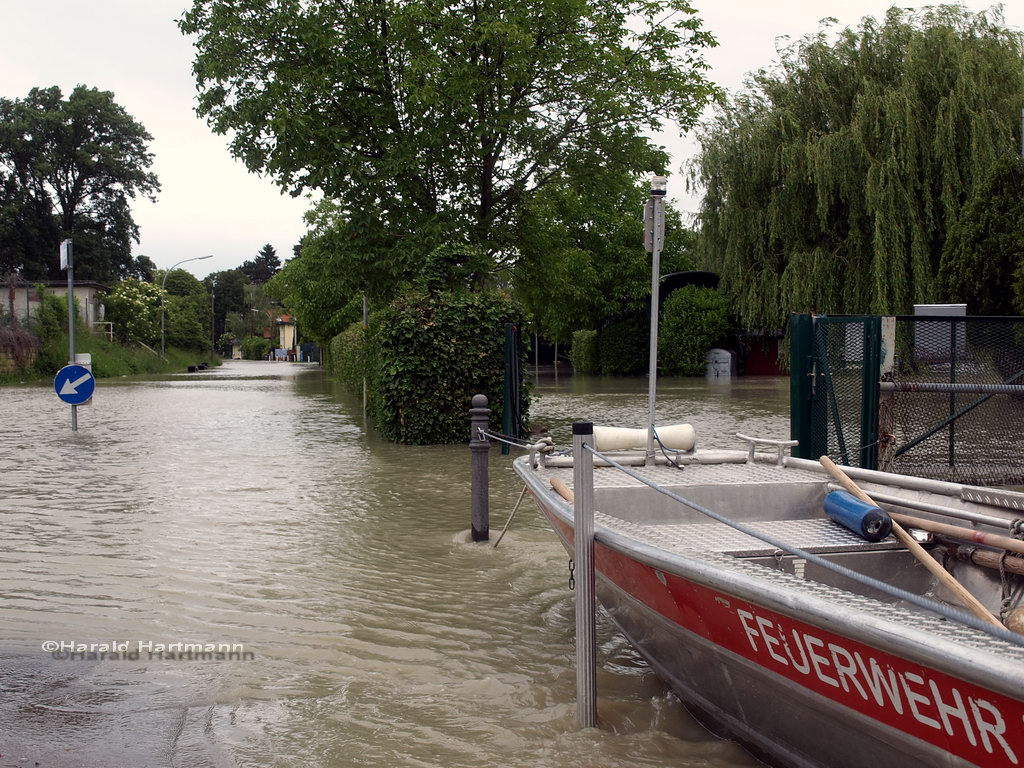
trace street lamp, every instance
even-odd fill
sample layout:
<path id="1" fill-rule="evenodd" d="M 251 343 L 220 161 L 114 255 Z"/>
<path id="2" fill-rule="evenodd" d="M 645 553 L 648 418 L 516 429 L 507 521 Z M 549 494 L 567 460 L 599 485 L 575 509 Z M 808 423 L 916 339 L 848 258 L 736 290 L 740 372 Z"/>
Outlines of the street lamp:
<path id="1" fill-rule="evenodd" d="M 197 260 L 202 260 L 212 258 L 212 255 L 205 255 L 207 256 L 194 257 L 180 261 L 172 265 L 165 273 L 161 285 L 161 355 L 165 355 L 165 304 L 164 291 L 167 277 L 172 270 L 181 264 Z"/>

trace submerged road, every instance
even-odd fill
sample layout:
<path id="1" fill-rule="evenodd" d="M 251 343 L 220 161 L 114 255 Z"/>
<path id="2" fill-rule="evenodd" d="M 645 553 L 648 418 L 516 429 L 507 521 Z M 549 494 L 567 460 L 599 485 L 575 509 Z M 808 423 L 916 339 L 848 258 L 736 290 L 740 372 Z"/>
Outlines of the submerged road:
<path id="1" fill-rule="evenodd" d="M 360 403 L 309 365 L 233 362 L 210 372 L 145 380 L 99 381 L 94 403 L 79 410 L 79 433 L 69 431 L 68 410 L 47 387 L 13 387 L 0 390 L 0 767 L 367 766 L 754 766 L 739 748 L 703 732 L 606 620 L 598 626 L 601 731 L 580 732 L 575 728 L 572 601 L 564 552 L 538 516 L 525 508 L 499 549 L 458 543 L 469 520 L 469 451 L 463 446 L 414 448 L 382 442 L 366 430 Z M 738 430 L 778 437 L 788 435 L 787 389 L 776 379 L 729 383 L 665 382 L 659 407 L 664 422 L 692 420 L 704 445 L 727 444 L 722 436 Z M 644 381 L 541 380 L 533 415 L 565 443 L 574 418 L 634 426 L 644 418 Z M 520 491 L 507 460 L 492 454 L 492 529 L 500 527 Z M 207 643 L 235 650 L 190 656 L 186 646 Z M 75 653 L 68 644 L 94 645 L 93 652 Z"/>

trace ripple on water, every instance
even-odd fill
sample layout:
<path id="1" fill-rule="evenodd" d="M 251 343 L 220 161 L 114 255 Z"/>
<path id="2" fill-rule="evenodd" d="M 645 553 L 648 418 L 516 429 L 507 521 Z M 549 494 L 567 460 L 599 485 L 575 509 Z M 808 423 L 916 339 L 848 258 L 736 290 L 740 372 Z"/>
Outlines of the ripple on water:
<path id="1" fill-rule="evenodd" d="M 522 511 L 499 549 L 452 543 L 454 534 L 468 525 L 469 462 L 464 447 L 400 447 L 366 435 L 359 403 L 304 366 L 237 362 L 198 377 L 180 376 L 142 381 L 100 382 L 94 404 L 81 411 L 79 433 L 69 433 L 66 412 L 46 387 L 1 389 L 0 506 L 0 673 L 5 690 L 0 716 L 14 735 L 0 753 L 26 755 L 47 765 L 152 765 L 175 744 L 179 765 L 312 766 L 748 766 L 754 763 L 732 744 L 716 740 L 696 725 L 607 620 L 598 622 L 602 731 L 578 732 L 574 725 L 573 610 L 563 549 L 538 516 Z M 689 381 L 667 382 L 659 408 L 661 421 L 692 421 L 704 445 L 719 445 L 731 430 L 784 436 L 786 393 L 780 382 L 770 380 L 715 388 Z M 533 415 L 564 442 L 572 419 L 637 426 L 646 418 L 645 383 L 631 380 L 591 381 L 542 382 Z M 52 661 L 37 649 L 44 640 L 242 643 L 256 659 L 201 663 L 148 659 L 101 663 Z M 494 456 L 491 476 L 492 527 L 502 524 L 521 488 L 506 459 Z"/>

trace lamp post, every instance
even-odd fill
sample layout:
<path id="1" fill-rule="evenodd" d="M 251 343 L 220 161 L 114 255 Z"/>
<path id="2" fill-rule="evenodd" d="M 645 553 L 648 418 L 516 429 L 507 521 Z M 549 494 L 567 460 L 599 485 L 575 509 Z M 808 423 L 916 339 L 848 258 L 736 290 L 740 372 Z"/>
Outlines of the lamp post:
<path id="1" fill-rule="evenodd" d="M 211 289 L 211 355 L 216 355 L 215 314 L 215 291 Z"/>
<path id="2" fill-rule="evenodd" d="M 194 257 L 180 261 L 172 265 L 165 273 L 161 285 L 161 356 L 165 355 L 165 300 L 164 291 L 167 277 L 172 270 L 181 264 L 197 260 L 202 260 L 212 258 L 212 255 L 205 255 L 207 256 Z"/>

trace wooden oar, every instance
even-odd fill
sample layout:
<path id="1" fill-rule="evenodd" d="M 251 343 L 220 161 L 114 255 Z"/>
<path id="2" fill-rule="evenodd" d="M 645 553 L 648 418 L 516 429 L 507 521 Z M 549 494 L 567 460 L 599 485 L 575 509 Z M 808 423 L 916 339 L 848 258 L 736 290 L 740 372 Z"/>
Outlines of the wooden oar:
<path id="1" fill-rule="evenodd" d="M 552 477 L 550 480 L 550 485 L 562 498 L 571 503 L 574 502 L 574 494 L 573 492 L 564 481 L 557 477 Z"/>
<path id="2" fill-rule="evenodd" d="M 890 512 L 891 518 L 906 526 L 941 534 L 965 541 L 983 544 L 991 547 L 1003 549 L 1024 555 L 1024 541 L 1001 535 L 976 530 L 903 514 Z"/>
<path id="3" fill-rule="evenodd" d="M 977 617 L 999 627 L 1003 626 L 999 620 L 934 559 L 894 520 L 891 531 L 897 538 L 938 581 L 952 591 L 966 608 Z M 863 491 L 827 456 L 820 456 L 820 463 L 848 492 L 865 502 L 874 505 L 874 501 Z"/>

